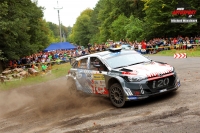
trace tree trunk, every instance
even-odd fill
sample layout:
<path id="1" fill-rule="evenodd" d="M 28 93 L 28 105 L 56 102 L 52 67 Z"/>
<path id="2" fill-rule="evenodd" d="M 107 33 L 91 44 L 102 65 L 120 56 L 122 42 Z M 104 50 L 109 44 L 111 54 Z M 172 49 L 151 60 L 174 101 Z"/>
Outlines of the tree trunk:
<path id="1" fill-rule="evenodd" d="M 3 69 L 3 63 L 0 59 L 0 73 L 2 73 Z"/>

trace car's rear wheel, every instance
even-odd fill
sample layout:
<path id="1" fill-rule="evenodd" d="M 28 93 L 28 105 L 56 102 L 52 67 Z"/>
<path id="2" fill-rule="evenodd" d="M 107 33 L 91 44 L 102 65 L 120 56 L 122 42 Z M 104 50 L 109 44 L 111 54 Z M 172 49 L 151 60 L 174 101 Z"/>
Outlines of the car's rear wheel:
<path id="1" fill-rule="evenodd" d="M 118 83 L 116 83 L 112 85 L 111 86 L 109 90 L 109 96 L 111 101 L 114 106 L 119 107 L 123 107 L 124 106 L 126 102 L 125 99 L 124 92 L 120 84 Z"/>

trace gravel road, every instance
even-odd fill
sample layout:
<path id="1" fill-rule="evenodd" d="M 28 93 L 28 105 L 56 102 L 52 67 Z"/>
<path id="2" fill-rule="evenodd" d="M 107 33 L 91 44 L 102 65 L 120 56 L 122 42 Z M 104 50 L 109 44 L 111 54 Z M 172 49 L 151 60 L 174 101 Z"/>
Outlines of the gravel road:
<path id="1" fill-rule="evenodd" d="M 0 132 L 5 133 L 61 133 L 90 132 L 97 133 L 95 132 L 114 133 L 128 133 L 132 132 L 139 133 L 200 133 L 200 58 L 193 58 L 189 57 L 185 59 L 175 59 L 171 57 L 150 56 L 151 59 L 158 61 L 166 62 L 174 66 L 181 81 L 181 86 L 177 91 L 168 94 L 150 98 L 139 102 L 131 102 L 124 108 L 114 108 L 108 98 L 90 96 L 83 94 L 78 94 L 70 91 L 73 84 L 72 82 L 67 82 L 65 77 L 31 86 L 26 86 L 6 91 L 0 92 Z"/>

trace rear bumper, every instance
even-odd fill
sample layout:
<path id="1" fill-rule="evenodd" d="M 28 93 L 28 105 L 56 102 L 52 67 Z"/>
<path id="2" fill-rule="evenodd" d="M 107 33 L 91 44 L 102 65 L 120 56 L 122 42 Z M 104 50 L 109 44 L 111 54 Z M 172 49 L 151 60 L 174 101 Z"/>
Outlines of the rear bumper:
<path id="1" fill-rule="evenodd" d="M 69 79 L 74 79 L 75 80 L 73 76 L 71 75 L 66 75 L 66 79 L 68 80 Z"/>
<path id="2" fill-rule="evenodd" d="M 75 83 L 77 90 L 82 90 L 82 88 L 80 84 L 76 79 L 77 78 L 71 75 L 66 75 L 66 79 L 69 80 L 73 81 Z"/>

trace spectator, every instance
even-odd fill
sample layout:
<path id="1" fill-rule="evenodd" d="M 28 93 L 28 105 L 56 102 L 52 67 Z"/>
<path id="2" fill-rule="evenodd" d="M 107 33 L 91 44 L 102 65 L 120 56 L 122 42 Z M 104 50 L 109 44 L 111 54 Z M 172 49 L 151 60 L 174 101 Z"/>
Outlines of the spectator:
<path id="1" fill-rule="evenodd" d="M 21 64 L 27 64 L 27 59 L 24 57 L 23 57 L 21 62 L 23 63 Z"/>
<path id="2" fill-rule="evenodd" d="M 13 63 L 11 59 L 9 62 L 9 67 L 13 68 L 11 67 L 13 67 Z"/>
<path id="3" fill-rule="evenodd" d="M 142 46 L 141 53 L 144 54 L 146 54 L 146 46 L 147 48 L 146 43 L 147 42 L 143 41 L 141 42 Z"/>
<path id="4" fill-rule="evenodd" d="M 142 46 L 140 42 L 138 45 L 138 52 L 141 53 L 141 50 Z"/>
<path id="5" fill-rule="evenodd" d="M 15 59 L 13 62 L 13 68 L 17 68 L 17 61 Z"/>
<path id="6" fill-rule="evenodd" d="M 197 37 L 195 40 L 195 44 L 198 44 L 199 43 L 199 39 Z"/>
<path id="7" fill-rule="evenodd" d="M 102 51 L 105 51 L 106 50 L 105 46 L 106 48 L 105 44 L 102 44 Z"/>
<path id="8" fill-rule="evenodd" d="M 45 72 L 47 68 L 47 65 L 44 63 L 42 63 L 42 68 L 41 66 L 42 70 L 43 71 Z"/>
<path id="9" fill-rule="evenodd" d="M 91 53 L 90 49 L 91 45 L 92 44 L 88 43 L 87 48 L 88 48 L 88 52 Z"/>
<path id="10" fill-rule="evenodd" d="M 85 49 L 83 49 L 81 55 L 85 55 L 86 54 Z"/>

